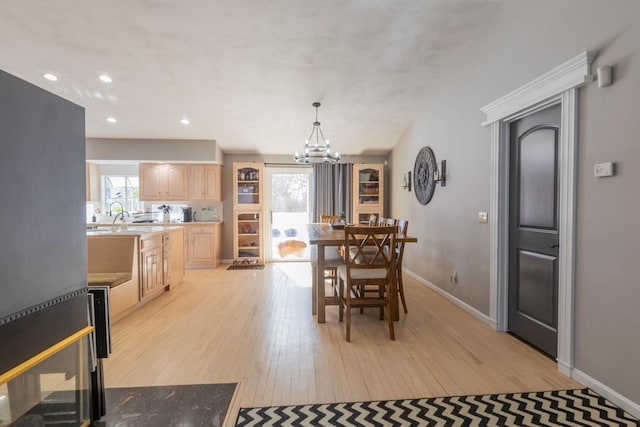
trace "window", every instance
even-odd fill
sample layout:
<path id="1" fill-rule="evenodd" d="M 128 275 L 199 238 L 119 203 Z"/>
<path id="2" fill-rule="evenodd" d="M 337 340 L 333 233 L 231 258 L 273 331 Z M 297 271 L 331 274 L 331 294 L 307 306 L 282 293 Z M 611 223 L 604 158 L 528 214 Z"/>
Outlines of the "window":
<path id="1" fill-rule="evenodd" d="M 103 193 L 104 197 L 103 204 L 105 214 L 115 214 L 124 210 L 132 213 L 142 210 L 141 203 L 139 199 L 139 176 L 128 176 L 106 175 L 103 178 Z"/>

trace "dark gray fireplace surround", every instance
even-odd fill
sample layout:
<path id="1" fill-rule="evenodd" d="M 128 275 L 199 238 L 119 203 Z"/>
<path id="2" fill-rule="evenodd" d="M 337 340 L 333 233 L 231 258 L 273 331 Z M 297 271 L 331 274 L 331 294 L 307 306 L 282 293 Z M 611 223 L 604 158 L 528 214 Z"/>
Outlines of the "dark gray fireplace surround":
<path id="1" fill-rule="evenodd" d="M 83 108 L 5 72 L 0 70 L 0 222 L 0 339 L 0 374 L 5 372 L 89 325 L 87 303 L 87 274 L 85 216 L 85 121 Z"/>

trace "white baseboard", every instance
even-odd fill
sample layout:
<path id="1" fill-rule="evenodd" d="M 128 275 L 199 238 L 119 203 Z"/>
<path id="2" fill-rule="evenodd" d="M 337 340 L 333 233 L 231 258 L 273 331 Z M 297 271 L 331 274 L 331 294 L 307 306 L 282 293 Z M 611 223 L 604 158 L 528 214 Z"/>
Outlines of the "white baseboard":
<path id="1" fill-rule="evenodd" d="M 574 380 L 587 387 L 588 387 L 603 397 L 634 416 L 640 419 L 640 404 L 634 402 L 618 393 L 609 387 L 579 370 L 574 368 L 571 376 Z"/>
<path id="2" fill-rule="evenodd" d="M 640 405 L 623 396 L 609 387 L 577 369 L 570 366 L 563 362 L 558 360 L 558 370 L 562 373 L 570 377 L 579 383 L 591 389 L 603 397 L 634 416 L 640 418 Z M 480 320 L 497 330 L 497 323 L 488 316 L 428 281 L 409 270 L 404 269 L 403 272 L 434 291 Z"/>
<path id="3" fill-rule="evenodd" d="M 495 330 L 497 330 L 497 322 L 478 310 L 442 289 L 436 286 L 427 280 L 419 276 L 410 270 L 404 268 L 402 273 L 405 273 L 422 284 L 431 289 L 457 306 L 483 322 Z"/>
<path id="4" fill-rule="evenodd" d="M 563 361 L 558 359 L 556 359 L 557 364 L 557 368 L 559 372 L 571 378 L 572 378 L 573 369 L 570 365 Z"/>

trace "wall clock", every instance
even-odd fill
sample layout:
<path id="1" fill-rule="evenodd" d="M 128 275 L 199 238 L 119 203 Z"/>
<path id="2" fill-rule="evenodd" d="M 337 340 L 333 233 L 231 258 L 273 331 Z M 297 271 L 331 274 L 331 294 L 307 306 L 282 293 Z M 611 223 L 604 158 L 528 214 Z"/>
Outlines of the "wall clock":
<path id="1" fill-rule="evenodd" d="M 417 199 L 421 204 L 426 205 L 431 199 L 433 195 L 435 187 L 435 177 L 434 175 L 437 170 L 437 163 L 433 152 L 430 147 L 423 147 L 419 152 L 415 160 L 413 176 L 414 184 L 414 191 Z"/>

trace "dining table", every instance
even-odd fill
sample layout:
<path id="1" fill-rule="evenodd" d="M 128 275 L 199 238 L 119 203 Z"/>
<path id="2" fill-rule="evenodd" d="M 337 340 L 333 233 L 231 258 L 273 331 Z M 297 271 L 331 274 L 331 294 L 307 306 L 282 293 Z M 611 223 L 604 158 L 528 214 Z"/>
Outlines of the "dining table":
<path id="1" fill-rule="evenodd" d="M 324 283 L 325 257 L 325 248 L 335 247 L 336 249 L 345 244 L 345 232 L 343 227 L 335 227 L 327 223 L 312 223 L 307 225 L 309 240 L 310 245 L 317 245 L 317 255 L 316 259 L 312 261 L 312 313 L 317 315 L 317 323 L 325 323 L 326 315 L 326 305 L 339 305 L 338 297 L 326 295 Z M 391 315 L 394 320 L 399 320 L 398 292 L 396 291 L 391 293 Z M 410 236 L 397 234 L 396 239 L 396 243 L 416 243 L 418 238 Z"/>

